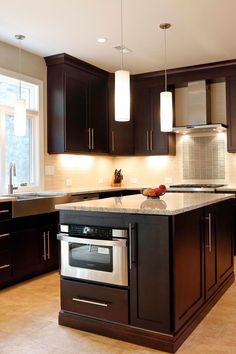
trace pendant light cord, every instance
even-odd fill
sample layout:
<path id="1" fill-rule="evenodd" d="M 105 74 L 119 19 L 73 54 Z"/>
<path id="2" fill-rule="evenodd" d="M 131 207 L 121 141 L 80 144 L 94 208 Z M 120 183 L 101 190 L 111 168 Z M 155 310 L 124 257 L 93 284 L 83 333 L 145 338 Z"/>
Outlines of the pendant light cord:
<path id="1" fill-rule="evenodd" d="M 166 27 L 164 30 L 164 54 L 165 52 L 164 56 L 164 60 L 165 72 L 164 77 L 165 75 L 165 91 L 167 91 L 167 68 L 166 70 L 167 66 L 167 61 L 166 46 Z"/>
<path id="2" fill-rule="evenodd" d="M 121 0 L 121 68 L 123 71 L 123 1 Z"/>
<path id="3" fill-rule="evenodd" d="M 21 44 L 19 39 L 19 61 L 18 65 L 19 75 L 19 99 L 21 99 Z"/>

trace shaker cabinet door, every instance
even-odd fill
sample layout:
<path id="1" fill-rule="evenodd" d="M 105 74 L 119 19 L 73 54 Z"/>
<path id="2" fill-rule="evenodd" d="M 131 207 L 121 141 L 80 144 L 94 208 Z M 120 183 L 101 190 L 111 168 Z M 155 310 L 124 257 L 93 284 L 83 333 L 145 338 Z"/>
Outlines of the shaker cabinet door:
<path id="1" fill-rule="evenodd" d="M 84 151 L 89 150 L 88 123 L 88 89 L 86 85 L 78 79 L 73 77 L 66 73 L 65 74 L 65 87 L 66 95 L 65 100 L 66 100 L 65 104 L 66 110 L 65 115 L 65 152 L 73 152 Z"/>

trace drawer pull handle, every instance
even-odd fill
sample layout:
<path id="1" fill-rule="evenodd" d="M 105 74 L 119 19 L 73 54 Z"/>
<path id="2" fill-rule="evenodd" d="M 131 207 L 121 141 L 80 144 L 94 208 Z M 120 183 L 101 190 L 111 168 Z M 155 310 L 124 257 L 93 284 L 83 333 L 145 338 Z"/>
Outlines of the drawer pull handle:
<path id="1" fill-rule="evenodd" d="M 7 209 L 4 210 L 0 210 L 0 213 L 9 213 L 11 211 Z"/>
<path id="2" fill-rule="evenodd" d="M 88 300 L 87 300 L 80 298 L 73 298 L 73 301 L 85 303 L 96 305 L 106 307 L 108 307 L 108 303 L 103 302 L 99 302 Z"/>
<path id="3" fill-rule="evenodd" d="M 3 269 L 11 267 L 10 266 L 10 264 L 6 264 L 2 266 L 0 266 L 0 269 Z"/>
<path id="4" fill-rule="evenodd" d="M 11 235 L 8 233 L 4 233 L 6 234 L 0 234 L 0 238 L 2 237 L 6 237 Z"/>

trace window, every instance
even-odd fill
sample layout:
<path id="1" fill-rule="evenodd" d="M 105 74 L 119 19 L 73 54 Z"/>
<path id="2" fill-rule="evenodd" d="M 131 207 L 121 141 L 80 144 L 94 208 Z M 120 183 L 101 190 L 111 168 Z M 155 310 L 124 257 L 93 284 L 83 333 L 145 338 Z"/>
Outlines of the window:
<path id="1" fill-rule="evenodd" d="M 24 186 L 24 190 L 30 189 L 31 190 L 42 188 L 42 184 L 43 154 L 42 149 L 43 145 L 42 136 L 43 124 L 40 115 L 40 100 L 42 88 L 42 83 L 38 80 L 22 77 L 21 83 L 22 91 L 22 98 L 26 99 L 27 115 L 27 125 L 26 136 L 14 136 L 14 105 L 19 93 L 19 80 L 16 73 L 14 78 L 12 72 L 8 75 L 2 74 L 0 70 L 0 144 L 1 148 L 0 153 L 0 193 L 6 193 L 9 182 L 9 170 L 10 162 L 14 162 L 16 166 L 16 176 L 13 177 L 13 184 L 19 188 Z"/>

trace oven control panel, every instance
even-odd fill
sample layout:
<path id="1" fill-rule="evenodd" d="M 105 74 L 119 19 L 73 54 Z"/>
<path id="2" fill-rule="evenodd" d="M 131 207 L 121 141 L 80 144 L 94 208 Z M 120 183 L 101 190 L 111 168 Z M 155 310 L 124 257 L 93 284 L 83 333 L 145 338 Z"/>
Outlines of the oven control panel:
<path id="1" fill-rule="evenodd" d="M 114 229 L 109 227 L 95 226 L 90 226 L 74 224 L 64 225 L 66 224 L 61 224 L 60 227 L 60 231 L 63 233 L 70 234 L 68 235 L 85 238 L 103 239 L 122 238 L 128 238 L 128 230 L 126 229 Z"/>

